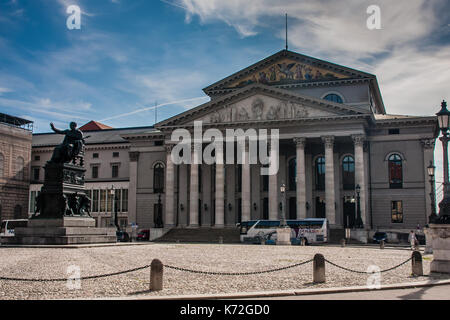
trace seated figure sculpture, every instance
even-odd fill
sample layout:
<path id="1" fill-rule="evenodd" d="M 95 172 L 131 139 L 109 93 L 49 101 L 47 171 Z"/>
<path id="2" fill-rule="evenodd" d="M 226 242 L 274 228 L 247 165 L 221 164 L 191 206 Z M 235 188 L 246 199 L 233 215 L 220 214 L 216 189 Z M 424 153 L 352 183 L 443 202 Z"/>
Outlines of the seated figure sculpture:
<path id="1" fill-rule="evenodd" d="M 52 157 L 50 161 L 52 163 L 67 163 L 71 161 L 75 161 L 76 158 L 80 153 L 83 150 L 85 139 L 81 130 L 77 129 L 77 124 L 74 122 L 70 122 L 70 129 L 66 130 L 61 130 L 54 127 L 53 123 L 49 123 L 51 128 L 55 133 L 65 135 L 63 142 L 54 149 Z"/>

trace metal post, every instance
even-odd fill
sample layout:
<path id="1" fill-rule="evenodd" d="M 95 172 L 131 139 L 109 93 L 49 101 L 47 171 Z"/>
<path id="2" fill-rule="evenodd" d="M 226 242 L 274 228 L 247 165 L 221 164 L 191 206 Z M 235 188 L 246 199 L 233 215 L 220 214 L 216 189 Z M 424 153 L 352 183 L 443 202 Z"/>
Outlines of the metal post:
<path id="1" fill-rule="evenodd" d="M 449 179 L 448 156 L 448 140 L 449 140 L 447 131 L 442 132 L 443 136 L 439 139 L 442 141 L 443 149 L 443 155 L 444 161 L 443 165 L 444 177 L 444 194 L 443 199 L 439 204 L 439 216 L 441 217 L 444 215 L 449 215 L 450 213 L 450 204 L 449 183 Z"/>
<path id="2" fill-rule="evenodd" d="M 361 216 L 361 212 L 360 208 L 361 204 L 360 199 L 360 191 L 361 190 L 357 189 L 357 215 L 356 228 L 364 228 Z"/>

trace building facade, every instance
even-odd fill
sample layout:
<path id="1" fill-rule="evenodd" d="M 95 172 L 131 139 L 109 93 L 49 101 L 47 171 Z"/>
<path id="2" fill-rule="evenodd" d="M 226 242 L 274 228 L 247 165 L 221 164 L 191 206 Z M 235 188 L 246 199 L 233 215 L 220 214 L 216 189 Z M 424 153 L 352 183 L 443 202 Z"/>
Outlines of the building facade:
<path id="1" fill-rule="evenodd" d="M 278 219 L 284 206 L 287 218 L 327 217 L 331 228 L 355 227 L 358 202 L 365 230 L 386 229 L 407 229 L 425 225 L 431 210 L 430 187 L 426 168 L 433 159 L 434 145 L 438 130 L 436 118 L 432 116 L 391 115 L 386 113 L 376 76 L 292 52 L 283 50 L 204 89 L 211 101 L 156 124 L 155 130 L 121 135 L 129 144 L 130 157 L 129 190 L 129 216 L 142 228 L 155 227 L 162 219 L 164 227 L 232 227 L 238 222 L 253 219 Z M 209 129 L 218 129 L 225 137 L 226 129 L 242 130 L 250 136 L 252 130 L 267 129 L 279 129 L 279 152 L 275 155 L 279 162 L 279 169 L 275 175 L 261 175 L 262 164 L 237 164 L 236 153 L 234 164 L 174 164 L 171 154 L 177 142 L 170 139 L 174 130 L 181 129 L 193 136 L 195 121 L 201 121 L 203 132 Z M 209 144 L 204 142 L 199 148 L 183 151 L 192 152 L 192 158 L 201 156 Z M 217 158 L 227 157 L 230 150 L 215 149 Z M 282 198 L 280 184 L 285 184 L 287 191 Z M 249 141 L 243 149 L 248 155 Z"/>
<path id="2" fill-rule="evenodd" d="M 27 218 L 28 198 L 28 193 L 30 182 L 29 177 L 32 134 L 32 121 L 0 113 L 0 220 Z"/>

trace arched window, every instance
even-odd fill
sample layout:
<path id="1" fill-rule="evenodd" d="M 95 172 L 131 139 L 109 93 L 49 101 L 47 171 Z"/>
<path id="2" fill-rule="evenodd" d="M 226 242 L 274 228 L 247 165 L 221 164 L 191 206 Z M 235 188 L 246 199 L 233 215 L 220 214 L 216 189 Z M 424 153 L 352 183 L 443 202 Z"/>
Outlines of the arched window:
<path id="1" fill-rule="evenodd" d="M 21 219 L 22 217 L 22 206 L 20 205 L 16 205 L 14 209 L 14 219 Z"/>
<path id="2" fill-rule="evenodd" d="M 338 95 L 333 93 L 331 94 L 326 95 L 323 99 L 337 103 L 343 103 L 343 99 Z"/>
<path id="3" fill-rule="evenodd" d="M 296 158 L 293 158 L 289 160 L 288 167 L 288 184 L 289 190 L 293 190 L 292 191 L 296 190 Z"/>
<path id="4" fill-rule="evenodd" d="M 22 157 L 18 157 L 16 160 L 15 165 L 15 178 L 18 180 L 24 180 L 24 160 Z"/>
<path id="5" fill-rule="evenodd" d="M 154 193 L 163 193 L 164 191 L 164 167 L 162 163 L 158 163 L 154 165 L 153 170 L 153 185 Z"/>
<path id="6" fill-rule="evenodd" d="M 316 190 L 324 190 L 325 188 L 325 159 L 322 155 L 316 159 L 315 164 L 315 174 Z"/>
<path id="7" fill-rule="evenodd" d="M 0 178 L 3 178 L 4 174 L 4 157 L 2 153 L 0 153 Z"/>
<path id="8" fill-rule="evenodd" d="M 353 190 L 355 187 L 355 165 L 354 158 L 351 156 L 345 156 L 342 161 L 342 167 L 343 185 L 343 189 L 346 190 Z"/>
<path id="9" fill-rule="evenodd" d="M 390 188 L 402 188 L 403 179 L 402 174 L 402 158 L 397 154 L 393 154 L 388 157 L 389 174 L 389 180 Z"/>

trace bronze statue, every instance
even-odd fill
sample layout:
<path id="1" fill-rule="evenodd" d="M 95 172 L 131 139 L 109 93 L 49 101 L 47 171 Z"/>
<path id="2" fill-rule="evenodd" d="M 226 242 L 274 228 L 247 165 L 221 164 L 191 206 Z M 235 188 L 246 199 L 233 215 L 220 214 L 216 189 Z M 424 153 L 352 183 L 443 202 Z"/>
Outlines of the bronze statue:
<path id="1" fill-rule="evenodd" d="M 66 163 L 72 161 L 74 164 L 77 157 L 84 149 L 85 139 L 82 132 L 77 128 L 77 124 L 74 122 L 70 122 L 70 130 L 61 130 L 54 127 L 53 123 L 49 123 L 51 128 L 55 133 L 65 135 L 63 142 L 54 149 L 52 157 L 50 161 L 52 163 Z"/>

